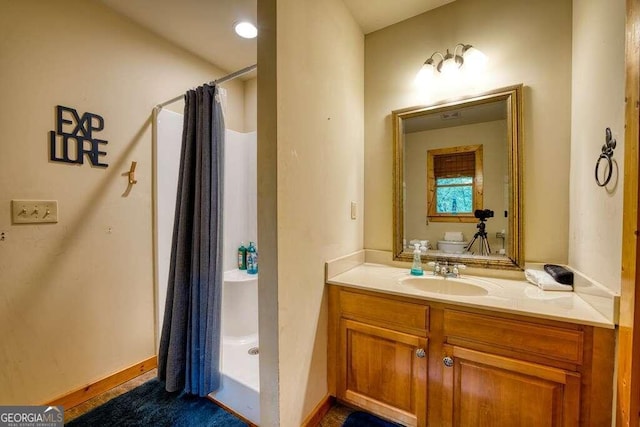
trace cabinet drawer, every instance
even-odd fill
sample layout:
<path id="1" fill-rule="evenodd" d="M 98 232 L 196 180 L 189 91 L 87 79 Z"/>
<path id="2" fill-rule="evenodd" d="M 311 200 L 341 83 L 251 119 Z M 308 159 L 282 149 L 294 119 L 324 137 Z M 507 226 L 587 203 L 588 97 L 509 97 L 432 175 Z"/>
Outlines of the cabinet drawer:
<path id="1" fill-rule="evenodd" d="M 429 307 L 425 305 L 418 304 L 346 291 L 340 292 L 340 306 L 342 317 L 368 320 L 374 323 L 398 330 L 416 333 L 420 335 L 424 335 L 428 329 Z"/>
<path id="2" fill-rule="evenodd" d="M 573 330 L 535 324 L 514 320 L 504 319 L 469 313 L 450 310 L 445 310 L 444 317 L 444 333 L 447 338 L 451 337 L 460 338 L 467 341 L 476 342 L 507 350 L 533 354 L 555 360 L 577 364 L 582 364 L 583 342 L 583 331 Z"/>

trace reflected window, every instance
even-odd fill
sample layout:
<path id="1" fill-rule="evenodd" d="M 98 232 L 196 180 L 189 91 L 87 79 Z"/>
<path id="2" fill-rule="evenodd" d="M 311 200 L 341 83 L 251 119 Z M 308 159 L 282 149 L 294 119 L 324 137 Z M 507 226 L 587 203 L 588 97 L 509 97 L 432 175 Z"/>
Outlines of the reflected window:
<path id="1" fill-rule="evenodd" d="M 427 208 L 429 220 L 437 221 L 475 222 L 474 211 L 482 208 L 482 145 L 473 145 L 469 146 L 459 146 L 427 151 L 427 194 Z"/>
<path id="2" fill-rule="evenodd" d="M 473 210 L 473 176 L 464 176 L 452 178 L 436 178 L 436 212 L 439 214 L 448 214 L 471 213 Z"/>

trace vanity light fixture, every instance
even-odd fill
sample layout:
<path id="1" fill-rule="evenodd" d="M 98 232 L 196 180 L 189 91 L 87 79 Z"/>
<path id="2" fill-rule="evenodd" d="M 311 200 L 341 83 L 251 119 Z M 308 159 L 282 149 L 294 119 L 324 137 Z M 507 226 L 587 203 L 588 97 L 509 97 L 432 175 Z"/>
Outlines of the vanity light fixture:
<path id="1" fill-rule="evenodd" d="M 453 54 L 447 49 L 445 55 L 437 51 L 435 52 L 426 60 L 416 76 L 416 83 L 423 85 L 427 83 L 436 75 L 436 71 L 448 77 L 456 75 L 464 65 L 466 71 L 478 72 L 486 65 L 487 59 L 485 55 L 476 48 L 469 44 L 462 44 L 460 43 L 455 46 Z M 433 58 L 438 56 L 442 59 L 436 64 Z"/>
<path id="2" fill-rule="evenodd" d="M 234 24 L 234 29 L 237 35 L 243 38 L 251 39 L 257 37 L 257 29 L 254 24 L 246 21 L 242 21 Z"/>

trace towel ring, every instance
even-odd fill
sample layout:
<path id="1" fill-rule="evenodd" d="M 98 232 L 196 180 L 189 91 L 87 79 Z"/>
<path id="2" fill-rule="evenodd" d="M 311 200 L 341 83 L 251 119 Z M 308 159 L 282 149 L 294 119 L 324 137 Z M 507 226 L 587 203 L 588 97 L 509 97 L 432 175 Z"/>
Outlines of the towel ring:
<path id="1" fill-rule="evenodd" d="M 596 164 L 595 171 L 595 178 L 598 186 L 602 187 L 606 186 L 609 182 L 611 178 L 612 174 L 612 158 L 607 155 L 603 153 L 599 157 Z M 608 170 L 606 178 L 601 182 L 599 179 L 599 173 L 598 175 L 600 165 L 603 160 L 607 160 L 607 170 Z"/>
<path id="2" fill-rule="evenodd" d="M 595 168 L 595 179 L 598 186 L 603 187 L 609 183 L 612 176 L 612 172 L 613 168 L 612 159 L 616 145 L 616 140 L 612 136 L 611 130 L 607 127 L 605 131 L 605 143 L 602 147 L 602 151 L 598 158 Z M 600 165 L 604 159 L 606 162 L 607 170 L 606 174 L 606 178 L 601 182 L 599 176 L 599 171 Z"/>

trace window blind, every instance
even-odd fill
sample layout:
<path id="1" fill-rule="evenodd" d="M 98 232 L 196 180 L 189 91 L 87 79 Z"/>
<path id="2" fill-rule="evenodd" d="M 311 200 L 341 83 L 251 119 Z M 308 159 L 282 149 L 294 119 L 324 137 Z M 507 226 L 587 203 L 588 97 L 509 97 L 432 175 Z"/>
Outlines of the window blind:
<path id="1" fill-rule="evenodd" d="M 460 153 L 455 153 L 439 155 L 434 156 L 434 172 L 435 178 L 448 178 L 466 176 L 475 176 L 475 152 L 464 152 Z"/>

